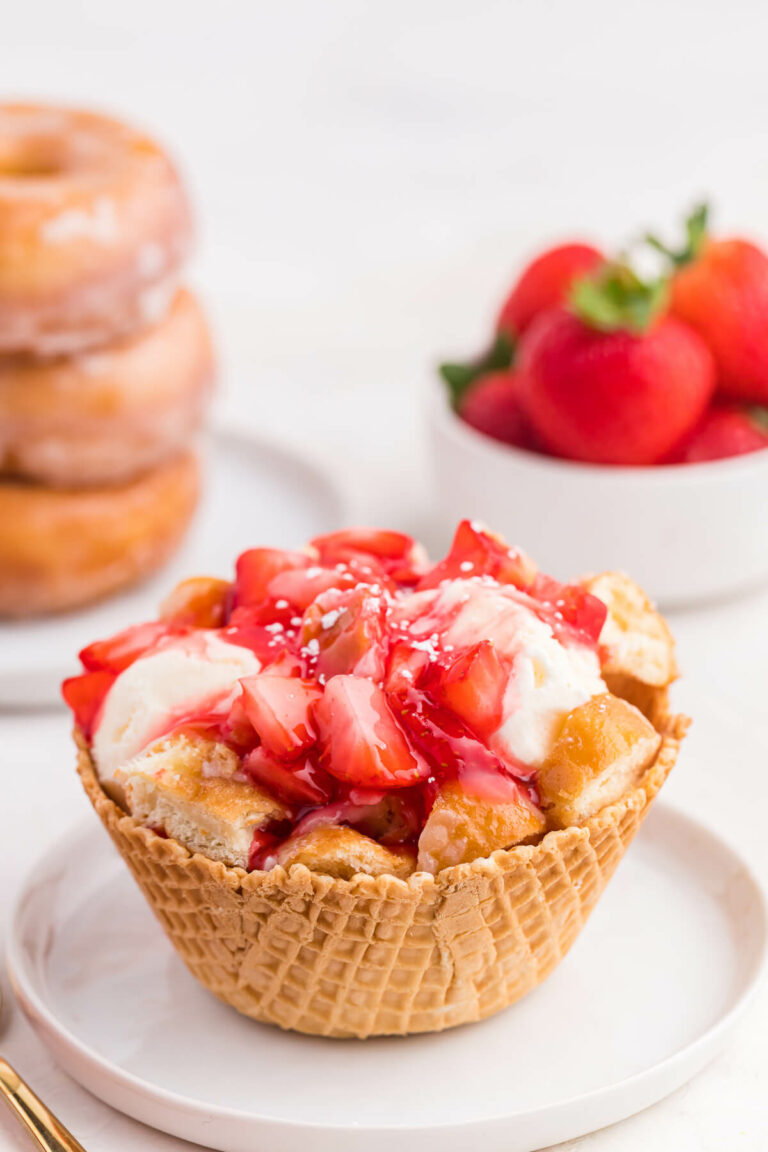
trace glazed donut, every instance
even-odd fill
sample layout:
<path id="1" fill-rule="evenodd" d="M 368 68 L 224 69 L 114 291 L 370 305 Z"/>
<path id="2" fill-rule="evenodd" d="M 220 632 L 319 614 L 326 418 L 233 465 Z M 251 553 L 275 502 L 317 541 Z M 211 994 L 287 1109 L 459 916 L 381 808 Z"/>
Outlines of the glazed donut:
<path id="1" fill-rule="evenodd" d="M 180 290 L 167 317 L 155 326 L 98 349 L 49 360 L 21 357 L 0 358 L 0 472 L 65 488 L 123 482 L 156 465 L 179 451 L 199 427 L 214 375 L 213 351 L 204 315 L 195 298 L 188 291 Z"/>
<path id="2" fill-rule="evenodd" d="M 193 453 L 185 453 L 123 486 L 81 490 L 57 490 L 13 480 L 0 481 L 0 616 L 19 617 L 60 611 L 80 606 L 141 580 L 164 562 L 177 546 L 190 520 L 198 499 L 198 467 Z"/>
<path id="3" fill-rule="evenodd" d="M 150 138 L 118 121 L 87 111 L 27 104 L 0 104 L 0 352 L 32 352 L 39 356 L 64 354 L 104 342 L 139 325 L 159 319 L 172 299 L 181 263 L 188 254 L 191 238 L 191 213 L 181 182 L 170 160 Z"/>

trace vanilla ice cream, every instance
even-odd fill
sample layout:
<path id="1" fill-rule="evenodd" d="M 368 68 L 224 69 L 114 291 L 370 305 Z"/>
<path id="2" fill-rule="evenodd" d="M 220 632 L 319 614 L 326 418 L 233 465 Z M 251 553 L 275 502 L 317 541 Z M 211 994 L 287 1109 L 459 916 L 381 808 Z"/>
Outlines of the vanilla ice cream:
<path id="1" fill-rule="evenodd" d="M 200 631 L 162 644 L 158 649 L 139 658 L 119 675 L 106 696 L 101 716 L 93 736 L 93 755 L 101 781 L 112 781 L 116 771 L 167 731 L 170 724 L 190 713 L 213 709 L 225 716 L 240 689 L 239 679 L 260 671 L 260 661 L 250 649 L 229 643 L 210 632 Z"/>

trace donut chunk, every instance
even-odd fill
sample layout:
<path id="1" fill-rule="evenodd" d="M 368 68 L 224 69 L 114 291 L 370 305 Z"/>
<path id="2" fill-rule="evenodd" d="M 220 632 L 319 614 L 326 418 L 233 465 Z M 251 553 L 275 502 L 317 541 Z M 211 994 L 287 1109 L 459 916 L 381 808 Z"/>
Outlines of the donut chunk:
<path id="1" fill-rule="evenodd" d="M 296 864 L 303 864 L 312 871 L 324 873 L 342 879 L 350 879 L 359 872 L 375 876 L 388 875 L 405 878 L 413 872 L 416 861 L 415 851 L 408 848 L 393 850 L 346 826 L 322 826 L 289 839 L 282 844 L 275 854 L 275 862 L 287 869 Z"/>
<path id="2" fill-rule="evenodd" d="M 44 360 L 19 356 L 0 359 L 0 472 L 60 487 L 96 486 L 123 482 L 159 464 L 180 451 L 200 427 L 214 375 L 213 350 L 204 314 L 191 292 L 179 291 L 167 316 L 156 325 L 94 351 Z"/>
<path id="3" fill-rule="evenodd" d="M 148 136 L 113 119 L 87 111 L 26 103 L 0 104 L 0 353 L 31 352 L 39 356 L 66 354 L 106 342 L 117 335 L 161 318 L 175 293 L 179 269 L 191 246 L 191 213 L 181 182 L 170 160 Z"/>
<path id="4" fill-rule="evenodd" d="M 193 453 L 186 453 L 122 486 L 77 490 L 48 488 L 14 480 L 0 481 L 0 616 L 20 617 L 54 612 L 78 607 L 143 579 L 167 560 L 179 543 L 195 509 L 198 497 L 198 466 Z"/>
<path id="5" fill-rule="evenodd" d="M 551 752 L 538 774 L 538 787 L 549 828 L 561 828 L 583 823 L 602 808 L 614 802 L 635 783 L 657 754 L 662 738 L 639 710 L 627 702 L 608 693 L 591 699 L 567 715 Z"/>
<path id="6" fill-rule="evenodd" d="M 246 868 L 254 831 L 269 820 L 283 818 L 286 812 L 280 803 L 247 781 L 235 778 L 240 759 L 226 745 L 180 734 L 157 742 L 116 774 L 116 780 L 123 793 L 125 806 L 135 819 L 145 826 L 160 829 L 192 851 L 200 851 L 210 858 L 228 865 Z"/>
<path id="7" fill-rule="evenodd" d="M 607 606 L 608 614 L 600 638 L 602 675 L 610 691 L 635 705 L 653 721 L 667 710 L 669 685 L 676 679 L 678 672 L 675 657 L 673 637 L 664 619 L 656 610 L 644 591 L 627 576 L 619 572 L 606 572 L 583 580 L 584 586 Z"/>
<path id="8" fill-rule="evenodd" d="M 456 783 L 447 783 L 441 788 L 419 839 L 418 852 L 418 871 L 437 873 L 443 868 L 489 855 L 495 850 L 507 848 L 536 836 L 545 831 L 545 820 L 543 814 L 520 788 L 516 798 L 494 801 L 490 798 L 466 791 Z"/>

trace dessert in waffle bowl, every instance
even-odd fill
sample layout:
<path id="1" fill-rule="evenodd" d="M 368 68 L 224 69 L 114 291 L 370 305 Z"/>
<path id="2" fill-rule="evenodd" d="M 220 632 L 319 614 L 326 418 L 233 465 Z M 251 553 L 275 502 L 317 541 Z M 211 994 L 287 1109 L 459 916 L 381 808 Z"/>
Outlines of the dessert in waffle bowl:
<path id="1" fill-rule="evenodd" d="M 299 553 L 257 547 L 240 555 L 233 582 L 197 578 L 180 585 L 164 604 L 160 618 L 83 649 L 83 674 L 64 683 L 64 694 L 75 715 L 80 775 L 95 809 L 187 967 L 214 994 L 255 1020 L 328 1037 L 359 1037 L 432 1031 L 478 1020 L 507 1007 L 544 980 L 569 950 L 672 767 L 687 721 L 668 711 L 667 690 L 676 673 L 671 633 L 643 594 L 626 576 L 609 572 L 566 586 L 540 573 L 530 559 L 474 523 L 461 523 L 447 557 L 432 566 L 412 539 L 395 532 L 354 529 L 320 537 Z"/>

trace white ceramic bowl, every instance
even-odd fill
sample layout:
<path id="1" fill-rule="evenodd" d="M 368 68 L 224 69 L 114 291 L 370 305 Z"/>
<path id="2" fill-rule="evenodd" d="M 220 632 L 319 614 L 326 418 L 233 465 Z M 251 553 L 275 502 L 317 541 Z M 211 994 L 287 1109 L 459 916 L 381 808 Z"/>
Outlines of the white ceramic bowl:
<path id="1" fill-rule="evenodd" d="M 726 460 L 692 465 L 641 467 L 610 467 L 574 463 L 531 453 L 499 443 L 468 426 L 452 412 L 442 388 L 434 387 L 428 416 L 436 475 L 436 505 L 441 530 L 449 531 L 462 517 L 478 518 L 532 555 L 543 570 L 561 579 L 610 568 L 628 571 L 665 609 L 737 593 L 768 579 L 768 450 Z"/>

